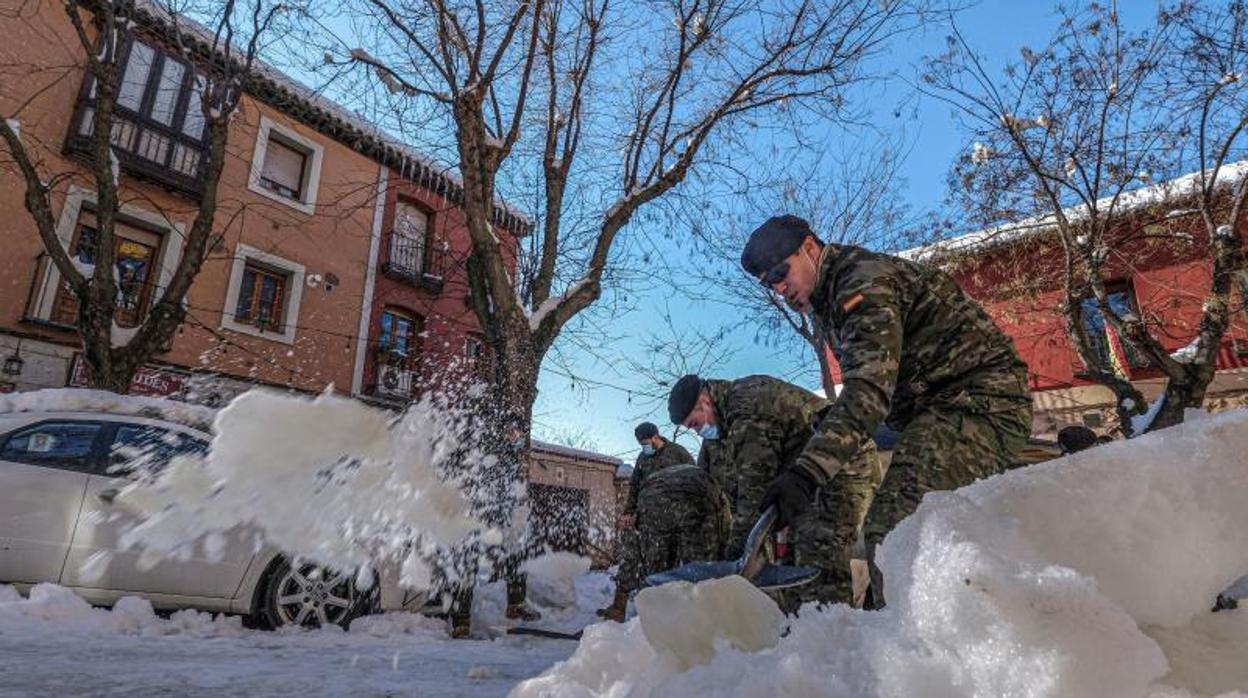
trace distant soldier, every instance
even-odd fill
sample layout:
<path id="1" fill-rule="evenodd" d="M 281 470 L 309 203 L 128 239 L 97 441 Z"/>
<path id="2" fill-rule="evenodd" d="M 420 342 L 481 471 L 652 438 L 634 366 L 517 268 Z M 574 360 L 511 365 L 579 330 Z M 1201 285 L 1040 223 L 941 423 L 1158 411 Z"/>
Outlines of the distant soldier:
<path id="1" fill-rule="evenodd" d="M 787 215 L 771 218 L 752 233 L 742 253 L 741 266 L 800 312 L 811 314 L 820 335 L 834 348 L 840 365 L 843 389 L 818 424 L 816 433 L 792 465 L 770 485 L 759 506 L 777 505 L 782 522 L 794 520 L 811 505 L 820 486 L 851 470 L 857 453 L 883 420 L 901 433 L 889 468 L 864 525 L 868 556 L 897 523 L 915 510 L 925 492 L 951 490 L 1004 470 L 1025 445 L 1031 427 L 1031 402 L 1027 385 L 1027 370 L 1007 334 L 942 270 L 856 247 L 821 243 L 804 219 Z M 873 571 L 873 593 L 880 604 L 883 591 L 878 571 Z"/>
<path id="2" fill-rule="evenodd" d="M 624 525 L 620 533 L 619 569 L 615 577 L 616 590 L 612 604 L 596 612 L 601 617 L 623 623 L 630 594 L 640 587 L 643 576 L 640 572 L 640 554 L 638 534 L 638 504 L 640 492 L 648 478 L 672 465 L 693 464 L 693 457 L 684 447 L 661 436 L 656 425 L 644 421 L 635 428 L 635 437 L 642 450 L 636 460 L 631 474 L 627 500 L 623 510 Z"/>
<path id="3" fill-rule="evenodd" d="M 669 398 L 669 415 L 673 422 L 694 430 L 704 439 L 703 449 L 713 448 L 712 472 L 725 489 L 733 511 L 726 558 L 741 554 L 749 530 L 755 524 L 767 485 L 792 465 L 813 434 L 812 424 L 817 414 L 828 406 L 827 401 L 804 389 L 767 376 L 751 376 L 732 381 L 703 379 L 687 374 L 674 385 Z M 850 561 L 858 530 L 869 507 L 881 472 L 874 442 L 867 441 L 853 459 L 856 467 L 836 476 L 820 493 L 818 504 L 795 521 L 789 533 L 794 562 L 822 569 L 819 580 L 785 594 L 785 610 L 794 611 L 801 602 L 852 603 L 853 597 Z"/>

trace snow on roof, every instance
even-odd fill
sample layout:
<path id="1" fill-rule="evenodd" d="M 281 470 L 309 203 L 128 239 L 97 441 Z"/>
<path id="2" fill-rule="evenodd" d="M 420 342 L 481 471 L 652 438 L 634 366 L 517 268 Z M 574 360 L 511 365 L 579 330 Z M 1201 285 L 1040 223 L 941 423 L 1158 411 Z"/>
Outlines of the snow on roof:
<path id="1" fill-rule="evenodd" d="M 1032 234 L 1054 230 L 1056 217 L 1050 213 L 1010 222 L 899 252 L 897 256 L 914 261 L 927 261 L 937 256 L 963 251 L 968 251 L 1011 242 Z M 1120 195 L 1114 209 L 1115 215 L 1135 211 L 1170 200 L 1196 194 L 1199 190 L 1200 172 L 1193 172 L 1174 179 L 1133 190 Z M 1218 170 L 1217 185 L 1225 186 L 1233 183 L 1248 175 L 1248 159 L 1224 165 Z M 1078 221 L 1086 215 L 1087 207 L 1081 204 L 1065 208 L 1063 212 L 1069 220 Z M 1097 208 L 1105 211 L 1113 202 L 1113 197 L 1105 197 L 1097 201 Z M 1188 213 L 1184 210 L 1177 213 Z"/>
<path id="2" fill-rule="evenodd" d="M 588 460 L 611 465 L 618 468 L 623 463 L 620 459 L 607 455 L 589 451 L 536 440 L 531 440 L 531 447 L 533 451 L 577 459 Z"/>
<path id="3" fill-rule="evenodd" d="M 70 388 L 57 388 L 0 395 L 0 414 L 43 412 L 101 412 L 112 414 L 160 419 L 209 432 L 217 411 L 206 407 L 154 397 L 123 395 L 101 390 Z"/>

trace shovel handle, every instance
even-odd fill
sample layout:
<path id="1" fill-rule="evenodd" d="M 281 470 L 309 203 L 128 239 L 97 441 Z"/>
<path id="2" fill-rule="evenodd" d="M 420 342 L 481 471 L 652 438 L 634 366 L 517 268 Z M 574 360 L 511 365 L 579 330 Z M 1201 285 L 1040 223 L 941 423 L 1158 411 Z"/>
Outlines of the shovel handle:
<path id="1" fill-rule="evenodd" d="M 745 548 L 738 563 L 742 575 L 748 579 L 752 579 L 766 562 L 761 553 L 765 541 L 775 523 L 778 516 L 778 511 L 774 505 L 764 511 L 749 533 L 746 541 Z"/>

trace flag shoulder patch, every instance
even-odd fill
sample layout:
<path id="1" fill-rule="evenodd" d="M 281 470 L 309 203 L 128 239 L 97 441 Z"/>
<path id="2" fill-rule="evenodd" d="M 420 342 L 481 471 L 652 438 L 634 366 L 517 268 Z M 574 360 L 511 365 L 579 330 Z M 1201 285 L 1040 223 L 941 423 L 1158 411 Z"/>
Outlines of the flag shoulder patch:
<path id="1" fill-rule="evenodd" d="M 858 292 L 845 301 L 842 306 L 843 313 L 849 313 L 858 307 L 865 299 L 864 293 Z"/>

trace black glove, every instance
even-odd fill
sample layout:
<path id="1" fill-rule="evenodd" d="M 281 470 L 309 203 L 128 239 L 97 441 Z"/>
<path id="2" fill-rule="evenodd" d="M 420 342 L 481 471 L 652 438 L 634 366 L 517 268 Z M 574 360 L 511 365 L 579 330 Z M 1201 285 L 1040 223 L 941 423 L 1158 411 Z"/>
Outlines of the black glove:
<path id="1" fill-rule="evenodd" d="M 771 483 L 761 500 L 760 514 L 774 504 L 779 512 L 774 529 L 779 530 L 794 523 L 809 507 L 815 496 L 818 486 L 814 479 L 800 468 L 790 468 L 784 472 Z"/>

